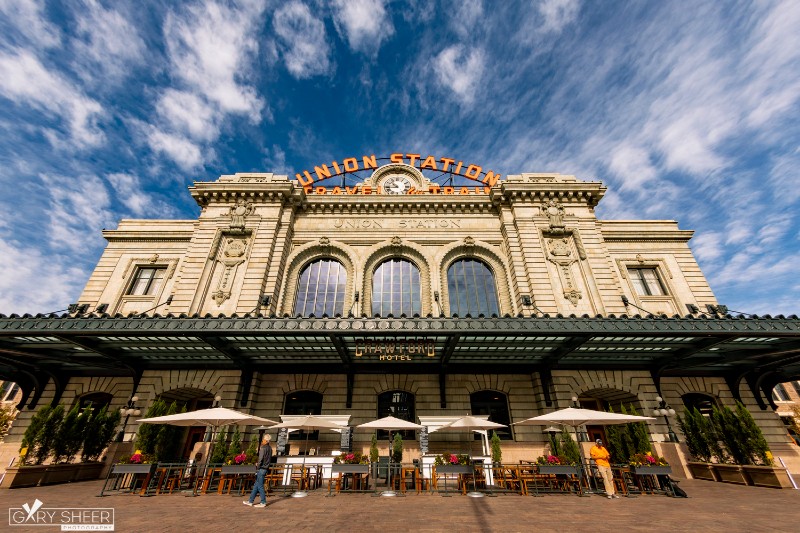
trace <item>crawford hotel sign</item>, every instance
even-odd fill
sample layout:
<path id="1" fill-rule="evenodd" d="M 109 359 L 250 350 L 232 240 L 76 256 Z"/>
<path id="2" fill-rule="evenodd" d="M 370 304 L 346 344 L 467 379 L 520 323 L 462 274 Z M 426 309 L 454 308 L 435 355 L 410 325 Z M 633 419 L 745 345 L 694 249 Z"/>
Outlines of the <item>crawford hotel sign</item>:
<path id="1" fill-rule="evenodd" d="M 421 190 L 406 177 L 394 176 L 378 184 L 372 185 L 339 186 L 329 187 L 318 184 L 331 178 L 361 171 L 378 169 L 378 159 L 374 154 L 346 158 L 341 161 L 332 161 L 330 165 L 326 163 L 313 167 L 313 171 L 305 170 L 294 175 L 307 194 L 344 194 L 348 195 L 391 194 L 443 194 L 447 195 L 488 194 L 490 188 L 502 177 L 491 170 L 484 171 L 482 166 L 446 157 L 426 156 L 416 153 L 392 153 L 387 160 L 394 164 L 405 164 L 420 170 L 429 170 L 462 177 L 480 184 L 475 186 L 444 186 L 436 184 L 429 185 L 427 190 Z"/>

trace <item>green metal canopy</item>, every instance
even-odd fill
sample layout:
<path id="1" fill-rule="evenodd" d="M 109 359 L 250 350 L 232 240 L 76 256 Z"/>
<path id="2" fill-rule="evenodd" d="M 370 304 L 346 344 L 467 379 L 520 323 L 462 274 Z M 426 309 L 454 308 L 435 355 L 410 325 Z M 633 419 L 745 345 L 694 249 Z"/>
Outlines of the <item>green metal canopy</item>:
<path id="1" fill-rule="evenodd" d="M 240 406 L 247 404 L 253 373 L 335 373 L 348 374 L 349 404 L 354 374 L 387 372 L 439 374 L 444 405 L 444 375 L 470 373 L 540 373 L 547 403 L 551 398 L 551 371 L 567 369 L 649 370 L 658 389 L 663 376 L 723 376 L 737 397 L 741 380 L 745 380 L 764 409 L 771 400 L 771 389 L 778 383 L 800 378 L 800 320 L 796 317 L 621 316 L 493 317 L 358 318 L 179 316 L 11 316 L 0 315 L 0 378 L 16 381 L 25 393 L 21 404 L 36 405 L 47 382 L 55 382 L 57 403 L 70 376 L 131 376 L 136 384 L 145 370 L 201 368 L 238 369 L 242 371 Z"/>

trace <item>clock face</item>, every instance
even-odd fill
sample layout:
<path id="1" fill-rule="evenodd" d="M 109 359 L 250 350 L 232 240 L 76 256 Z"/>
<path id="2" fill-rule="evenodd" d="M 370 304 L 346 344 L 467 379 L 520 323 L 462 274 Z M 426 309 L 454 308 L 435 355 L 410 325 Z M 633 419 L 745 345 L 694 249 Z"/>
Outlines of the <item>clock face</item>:
<path id="1" fill-rule="evenodd" d="M 392 176 L 383 181 L 382 188 L 386 194 L 406 194 L 412 186 L 412 182 L 407 178 L 403 176 Z"/>

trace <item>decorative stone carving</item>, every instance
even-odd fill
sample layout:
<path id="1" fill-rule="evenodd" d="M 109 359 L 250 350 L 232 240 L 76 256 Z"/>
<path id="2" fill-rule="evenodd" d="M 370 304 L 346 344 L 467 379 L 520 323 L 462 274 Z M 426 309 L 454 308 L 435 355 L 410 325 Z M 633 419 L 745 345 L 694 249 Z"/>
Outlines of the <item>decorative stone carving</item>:
<path id="1" fill-rule="evenodd" d="M 243 239 L 228 237 L 225 240 L 225 246 L 222 255 L 217 261 L 222 264 L 224 269 L 219 281 L 217 289 L 211 294 L 217 304 L 221 306 L 223 302 L 230 298 L 232 282 L 238 269 L 238 266 L 244 262 L 248 243 L 247 239 Z"/>
<path id="2" fill-rule="evenodd" d="M 156 253 L 148 259 L 148 262 L 152 264 L 157 262 L 159 258 L 159 254 Z"/>
<path id="3" fill-rule="evenodd" d="M 578 260 L 573 255 L 569 240 L 566 236 L 559 238 L 551 238 L 546 240 L 548 251 L 548 260 L 555 264 L 558 268 L 559 277 L 564 291 L 564 297 L 575 306 L 582 297 L 582 293 L 577 289 L 572 272 L 571 265 Z"/>
<path id="4" fill-rule="evenodd" d="M 464 253 L 468 256 L 472 256 L 474 251 L 475 245 L 475 239 L 470 236 L 466 236 L 463 241 Z"/>
<path id="5" fill-rule="evenodd" d="M 243 232 L 245 228 L 245 220 L 253 211 L 253 203 L 240 198 L 235 205 L 230 208 L 230 213 L 231 220 L 229 228 L 231 232 Z"/>
<path id="6" fill-rule="evenodd" d="M 547 216 L 549 220 L 549 228 L 552 233 L 563 233 L 565 229 L 564 220 L 565 211 L 563 205 L 554 199 L 551 199 L 550 201 L 542 205 L 542 213 Z"/>
<path id="7" fill-rule="evenodd" d="M 398 236 L 394 236 L 391 240 L 391 245 L 396 248 L 398 248 L 402 246 L 402 239 Z"/>
<path id="8" fill-rule="evenodd" d="M 319 245 L 325 247 L 330 246 L 330 239 L 327 237 L 321 237 L 319 240 Z"/>

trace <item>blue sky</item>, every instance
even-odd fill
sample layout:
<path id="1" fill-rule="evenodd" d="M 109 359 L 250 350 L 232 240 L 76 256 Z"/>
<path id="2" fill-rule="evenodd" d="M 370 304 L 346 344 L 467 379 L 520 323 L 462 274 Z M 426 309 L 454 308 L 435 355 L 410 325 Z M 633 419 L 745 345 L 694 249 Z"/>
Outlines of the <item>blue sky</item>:
<path id="1" fill-rule="evenodd" d="M 56 311 L 76 300 L 105 245 L 99 230 L 114 227 L 120 218 L 195 218 L 199 212 L 185 189 L 194 181 L 212 181 L 222 174 L 252 171 L 294 173 L 321 163 L 371 153 L 383 156 L 400 151 L 456 157 L 505 174 L 552 171 L 604 182 L 610 188 L 597 213 L 604 219 L 673 219 L 697 233 L 691 245 L 719 301 L 738 311 L 761 314 L 800 314 L 800 226 L 797 216 L 800 191 L 800 1 L 712 2 L 546 0 L 538 2 L 315 0 L 220 2 L 126 2 L 0 0 L 0 314 Z"/>

